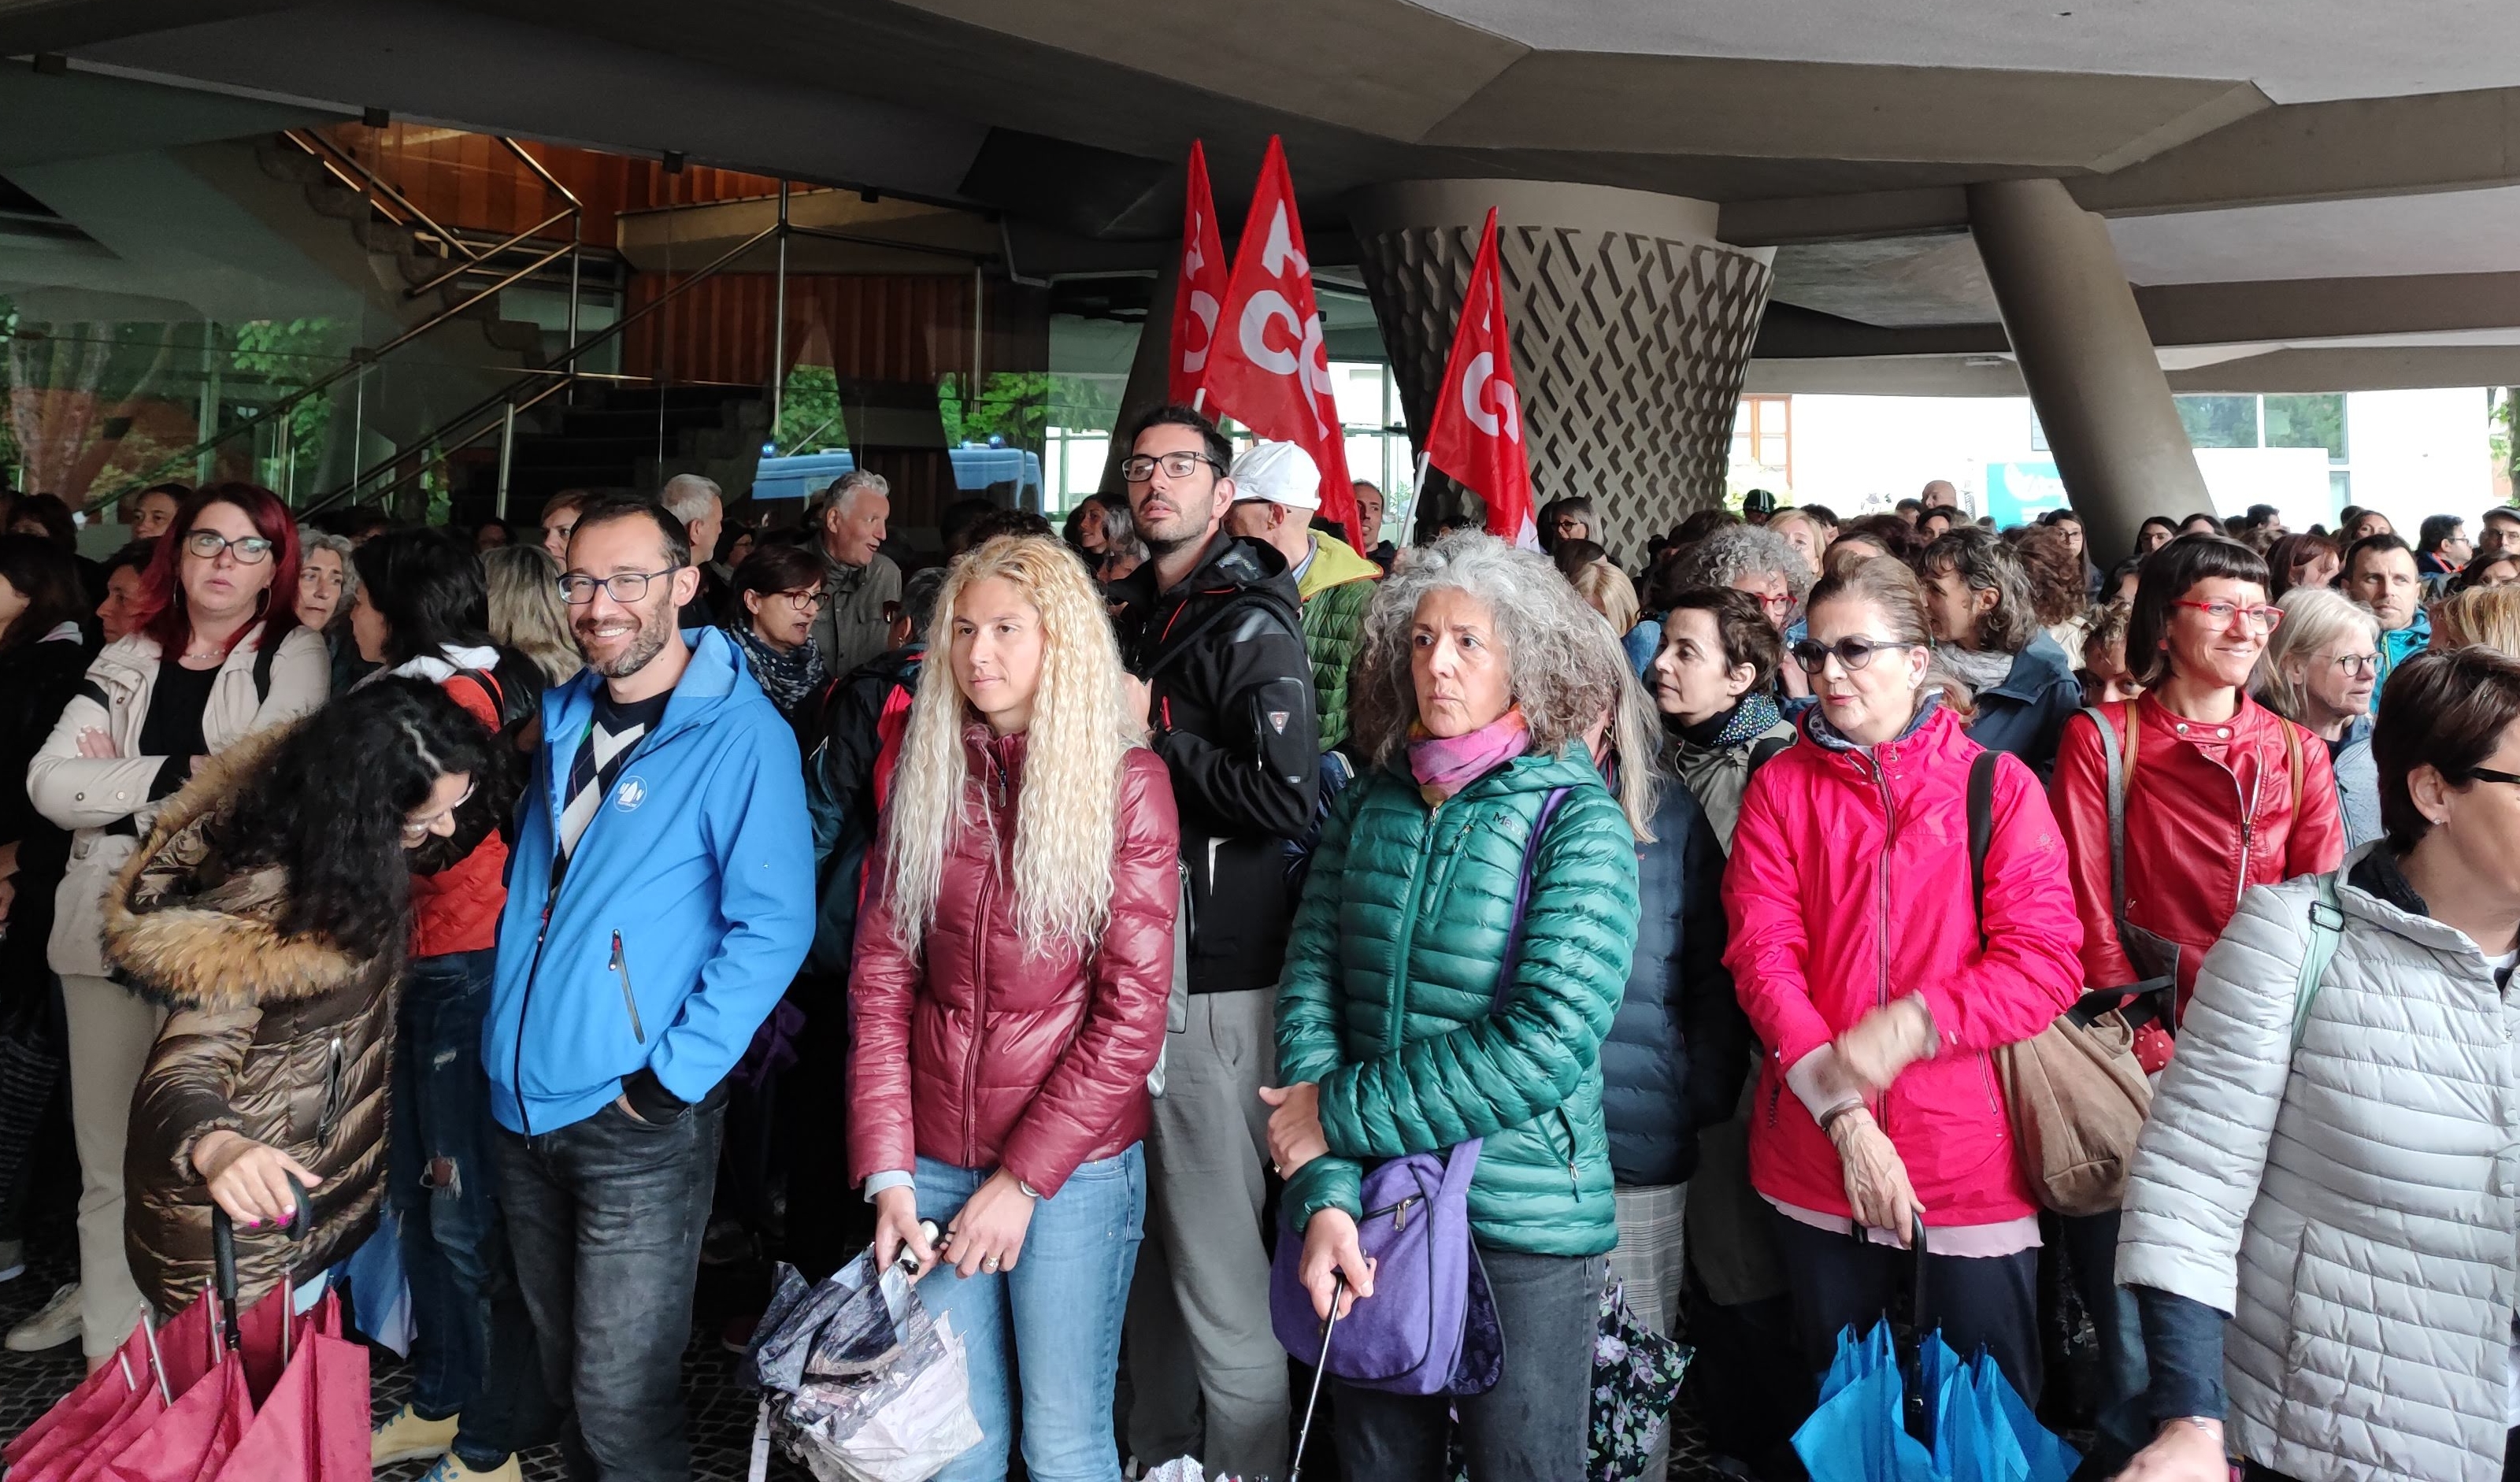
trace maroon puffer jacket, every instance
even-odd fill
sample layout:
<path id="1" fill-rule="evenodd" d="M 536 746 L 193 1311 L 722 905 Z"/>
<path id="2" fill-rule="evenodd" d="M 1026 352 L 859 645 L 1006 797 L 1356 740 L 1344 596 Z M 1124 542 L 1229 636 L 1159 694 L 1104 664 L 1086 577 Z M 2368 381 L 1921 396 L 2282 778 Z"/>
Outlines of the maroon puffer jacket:
<path id="1" fill-rule="evenodd" d="M 968 1169 L 1002 1167 L 1049 1197 L 1081 1163 L 1118 1154 L 1145 1137 L 1150 1112 L 1147 1080 L 1164 1040 L 1179 889 L 1177 814 L 1165 764 L 1143 746 L 1124 756 L 1109 923 L 1099 946 L 1087 954 L 1066 943 L 1030 956 L 1016 925 L 1011 887 L 1016 796 L 1021 786 L 1025 737 L 995 738 L 984 725 L 966 731 L 966 807 L 984 827 L 960 829 L 946 855 L 936 914 L 916 955 L 904 951 L 894 926 L 883 865 L 893 814 L 886 808 L 873 847 L 849 990 L 854 1034 L 848 1063 L 850 1179 L 915 1167 L 914 1152 Z"/>

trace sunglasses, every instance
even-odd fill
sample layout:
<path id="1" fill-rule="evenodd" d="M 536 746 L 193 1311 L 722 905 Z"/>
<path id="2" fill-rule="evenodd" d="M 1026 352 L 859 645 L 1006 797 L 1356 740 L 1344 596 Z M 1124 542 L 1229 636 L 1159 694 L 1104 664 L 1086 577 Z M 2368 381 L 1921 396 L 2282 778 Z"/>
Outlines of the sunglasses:
<path id="1" fill-rule="evenodd" d="M 1866 669 L 1877 652 L 1921 647 L 1917 645 L 1873 640 L 1859 636 L 1849 636 L 1827 646 L 1808 638 L 1791 645 L 1790 653 L 1797 663 L 1807 674 L 1818 675 L 1822 672 L 1829 657 L 1833 654 L 1847 671 Z"/>

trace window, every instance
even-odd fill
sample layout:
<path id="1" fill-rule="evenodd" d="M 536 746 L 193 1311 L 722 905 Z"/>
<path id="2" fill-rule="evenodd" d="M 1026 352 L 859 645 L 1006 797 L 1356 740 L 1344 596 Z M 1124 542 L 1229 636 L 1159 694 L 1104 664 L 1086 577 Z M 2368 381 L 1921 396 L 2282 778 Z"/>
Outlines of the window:
<path id="1" fill-rule="evenodd" d="M 1790 397 L 1744 395 L 1737 406 L 1731 460 L 1736 482 L 1780 481 L 1790 489 L 1792 478 Z"/>
<path id="2" fill-rule="evenodd" d="M 2259 398 L 2254 395 L 2183 395 L 2176 398 L 2179 414 L 2194 448 L 2253 448 L 2265 445 L 2261 439 Z"/>
<path id="3" fill-rule="evenodd" d="M 2331 498 L 2339 510 L 2352 501 L 2352 477 L 2346 428 L 2346 397 L 2341 393 L 2181 395 L 2175 398 L 2181 419 L 2195 448 L 2321 448 L 2328 454 Z"/>

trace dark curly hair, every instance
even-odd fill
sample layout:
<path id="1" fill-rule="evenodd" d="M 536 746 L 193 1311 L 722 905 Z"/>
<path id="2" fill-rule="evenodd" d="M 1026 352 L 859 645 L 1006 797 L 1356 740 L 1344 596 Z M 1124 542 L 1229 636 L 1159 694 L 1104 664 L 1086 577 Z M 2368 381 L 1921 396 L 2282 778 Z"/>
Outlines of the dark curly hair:
<path id="1" fill-rule="evenodd" d="M 250 774 L 210 831 L 210 842 L 231 869 L 242 871 L 276 865 L 284 869 L 289 888 L 276 925 L 284 934 L 321 936 L 354 956 L 370 958 L 400 950 L 410 930 L 408 900 L 412 865 L 402 833 L 407 816 L 426 802 L 439 778 L 460 773 L 478 776 L 487 762 L 487 738 L 480 724 L 437 687 L 419 680 L 388 678 L 362 686 L 300 722 Z"/>

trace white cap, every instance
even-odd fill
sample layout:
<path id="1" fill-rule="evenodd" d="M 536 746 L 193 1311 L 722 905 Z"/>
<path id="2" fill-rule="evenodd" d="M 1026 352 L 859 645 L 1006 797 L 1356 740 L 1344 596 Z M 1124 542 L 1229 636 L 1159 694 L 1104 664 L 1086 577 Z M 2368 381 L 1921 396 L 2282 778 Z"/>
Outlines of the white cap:
<path id="1" fill-rule="evenodd" d="M 1261 500 L 1294 509 L 1309 511 L 1320 509 L 1320 472 L 1313 458 L 1300 446 L 1282 441 L 1258 441 L 1234 460 L 1229 476 L 1235 481 L 1237 500 Z"/>

